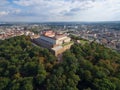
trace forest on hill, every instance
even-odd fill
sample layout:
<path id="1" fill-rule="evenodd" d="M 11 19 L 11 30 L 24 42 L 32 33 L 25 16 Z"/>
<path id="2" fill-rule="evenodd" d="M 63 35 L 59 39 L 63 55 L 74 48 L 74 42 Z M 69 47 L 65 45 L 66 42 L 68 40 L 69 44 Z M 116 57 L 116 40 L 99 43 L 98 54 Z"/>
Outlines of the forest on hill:
<path id="1" fill-rule="evenodd" d="M 36 46 L 34 46 L 31 42 L 29 37 L 23 36 L 17 36 L 19 37 L 14 37 L 6 40 L 0 41 L 0 90 L 120 90 L 120 84 L 119 86 L 120 80 L 120 54 L 117 52 L 98 44 L 93 42 L 89 43 L 85 43 L 84 45 L 78 44 L 74 44 L 71 48 L 71 49 L 63 53 L 63 62 L 59 63 L 57 62 L 57 58 L 50 52 L 46 49 Z"/>

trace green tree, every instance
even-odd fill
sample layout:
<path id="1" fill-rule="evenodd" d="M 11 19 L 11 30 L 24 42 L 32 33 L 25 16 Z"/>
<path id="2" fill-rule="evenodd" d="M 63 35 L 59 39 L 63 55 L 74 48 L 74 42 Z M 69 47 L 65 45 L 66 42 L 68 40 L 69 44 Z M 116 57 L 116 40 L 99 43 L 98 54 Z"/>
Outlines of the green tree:
<path id="1" fill-rule="evenodd" d="M 8 79 L 10 78 L 0 77 L 0 90 L 2 90 L 6 89 L 10 80 Z"/>
<path id="2" fill-rule="evenodd" d="M 94 85 L 96 90 L 115 90 L 116 88 L 115 84 L 113 83 L 109 80 L 105 78 L 101 79 L 95 79 L 94 81 Z"/>

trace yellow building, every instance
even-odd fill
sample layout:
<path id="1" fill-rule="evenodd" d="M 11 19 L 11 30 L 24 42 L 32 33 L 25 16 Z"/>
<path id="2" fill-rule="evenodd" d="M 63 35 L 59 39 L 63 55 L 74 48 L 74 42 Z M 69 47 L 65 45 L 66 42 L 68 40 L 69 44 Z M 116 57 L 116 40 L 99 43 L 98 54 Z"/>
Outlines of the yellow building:
<path id="1" fill-rule="evenodd" d="M 70 49 L 70 48 L 73 43 L 71 40 L 72 39 L 64 34 L 59 34 L 55 32 L 51 31 L 45 31 L 40 37 L 35 40 L 36 43 L 41 46 L 45 48 L 47 48 L 53 52 L 55 56 L 57 56 L 65 51 L 65 50 Z"/>

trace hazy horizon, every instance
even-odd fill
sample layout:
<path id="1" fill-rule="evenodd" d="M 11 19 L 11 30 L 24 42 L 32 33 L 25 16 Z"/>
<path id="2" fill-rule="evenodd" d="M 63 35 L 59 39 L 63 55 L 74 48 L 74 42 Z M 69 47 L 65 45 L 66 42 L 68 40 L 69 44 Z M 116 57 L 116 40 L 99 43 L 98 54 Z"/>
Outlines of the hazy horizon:
<path id="1" fill-rule="evenodd" d="M 0 21 L 0 23 L 120 23 L 120 21 L 36 21 L 38 22 L 32 21 Z"/>

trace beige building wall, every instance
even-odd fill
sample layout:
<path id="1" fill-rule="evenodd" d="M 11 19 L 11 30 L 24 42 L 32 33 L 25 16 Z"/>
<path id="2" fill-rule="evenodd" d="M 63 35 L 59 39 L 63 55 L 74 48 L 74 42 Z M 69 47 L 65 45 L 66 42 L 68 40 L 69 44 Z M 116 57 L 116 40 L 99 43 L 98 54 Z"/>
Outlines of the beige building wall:
<path id="1" fill-rule="evenodd" d="M 71 40 L 72 39 L 66 36 L 61 37 L 56 40 L 56 39 L 44 36 L 40 36 L 40 38 L 35 39 L 36 44 L 37 44 L 45 48 L 47 48 L 53 52 L 55 56 L 57 56 L 62 53 L 68 49 L 70 49 L 71 45 L 73 45 L 73 43 L 70 43 L 69 45 L 69 43 Z M 68 44 L 63 46 L 64 43 L 68 43 Z"/>
<path id="2" fill-rule="evenodd" d="M 56 50 L 52 50 L 52 52 L 53 52 L 55 56 L 57 56 L 62 53 L 69 49 L 70 49 L 73 44 L 72 42 L 71 44 L 69 44 L 65 46 L 63 46 L 63 48 L 59 50 L 54 51 Z"/>
<path id="3" fill-rule="evenodd" d="M 68 39 L 67 37 L 64 41 L 65 43 L 70 42 L 71 38 L 68 37 Z"/>
<path id="4" fill-rule="evenodd" d="M 68 37 L 65 37 L 61 38 L 57 40 L 56 39 L 56 44 L 62 45 L 63 43 L 70 42 L 71 39 Z"/>

